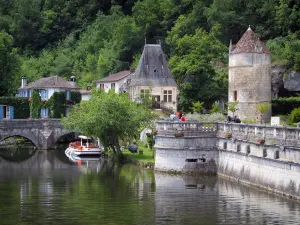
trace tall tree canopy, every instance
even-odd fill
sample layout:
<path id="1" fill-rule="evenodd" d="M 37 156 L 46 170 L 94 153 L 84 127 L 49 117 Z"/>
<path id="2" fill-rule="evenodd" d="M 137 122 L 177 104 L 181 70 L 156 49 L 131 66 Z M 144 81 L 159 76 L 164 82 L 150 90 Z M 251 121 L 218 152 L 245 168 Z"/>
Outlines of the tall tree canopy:
<path id="1" fill-rule="evenodd" d="M 14 85 L 16 81 L 19 77 L 18 75 L 19 61 L 17 54 L 16 49 L 13 48 L 13 37 L 4 32 L 0 32 L 0 96 L 6 95 L 10 95 L 14 93 L 15 93 L 14 86 Z"/>
<path id="2" fill-rule="evenodd" d="M 191 111 L 192 103 L 199 101 L 209 101 L 216 100 L 226 93 L 227 85 L 226 78 L 226 74 L 221 74 L 223 77 L 214 70 L 215 64 L 224 61 L 226 57 L 225 51 L 226 47 L 214 37 L 213 33 L 209 33 L 199 28 L 194 35 L 187 35 L 177 40 L 174 56 L 170 59 L 170 65 L 172 69 L 172 72 L 179 87 L 180 92 L 179 99 L 179 104 L 182 109 L 186 111 Z M 223 82 L 219 82 L 220 78 Z"/>
<path id="3" fill-rule="evenodd" d="M 167 57 L 170 61 L 171 68 L 181 89 L 180 96 L 181 106 L 190 108 L 188 102 L 197 101 L 210 101 L 224 96 L 227 81 L 226 77 L 227 63 L 226 56 L 229 39 L 235 44 L 247 29 L 249 25 L 255 30 L 268 45 L 272 52 L 273 62 L 287 65 L 292 69 L 299 70 L 300 66 L 299 34 L 300 5 L 299 1 L 278 0 L 145 0 L 0 0 L 0 28 L 2 39 L 6 44 L 0 47 L 10 58 L 5 59 L 1 56 L 0 63 L 4 64 L 2 75 L 5 79 L 0 80 L 0 95 L 8 95 L 16 92 L 20 82 L 16 82 L 21 76 L 27 76 L 32 81 L 42 77 L 57 75 L 67 78 L 73 75 L 77 77 L 79 86 L 85 89 L 87 85 L 94 85 L 95 81 L 120 70 L 134 68 L 142 51 L 145 40 L 148 44 L 160 42 Z M 215 88 L 215 94 L 205 92 L 210 88 Z M 13 80 L 8 87 L 7 79 Z M 197 45 L 204 47 L 202 51 Z M 204 91 L 197 91 L 200 87 Z M 202 83 L 199 87 L 198 81 Z"/>

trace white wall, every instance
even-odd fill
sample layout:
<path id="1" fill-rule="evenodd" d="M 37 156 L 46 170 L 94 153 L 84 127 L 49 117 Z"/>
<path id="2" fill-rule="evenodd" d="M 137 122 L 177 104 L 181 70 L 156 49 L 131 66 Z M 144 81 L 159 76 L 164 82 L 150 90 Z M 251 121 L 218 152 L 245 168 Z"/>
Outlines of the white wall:
<path id="1" fill-rule="evenodd" d="M 115 83 L 115 92 L 118 93 L 119 93 L 119 89 L 123 84 L 127 82 L 128 76 L 120 80 L 111 82 L 100 82 L 95 85 L 97 86 L 95 87 L 100 88 L 100 84 L 104 84 L 104 88 L 105 92 L 108 92 L 111 88 L 111 84 L 114 83 Z"/>

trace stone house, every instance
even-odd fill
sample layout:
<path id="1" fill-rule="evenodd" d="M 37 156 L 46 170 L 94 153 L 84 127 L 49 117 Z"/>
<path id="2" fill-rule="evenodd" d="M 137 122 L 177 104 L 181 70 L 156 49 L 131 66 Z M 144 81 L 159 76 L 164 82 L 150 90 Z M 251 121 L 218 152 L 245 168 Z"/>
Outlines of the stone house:
<path id="1" fill-rule="evenodd" d="M 125 92 L 127 92 L 128 82 L 129 77 L 131 76 L 133 72 L 129 70 L 125 70 L 117 73 L 111 74 L 108 76 L 103 78 L 103 79 L 96 81 L 96 88 L 104 89 L 105 91 L 106 92 L 110 91 L 108 90 L 114 89 L 116 93 Z"/>
<path id="2" fill-rule="evenodd" d="M 131 100 L 136 101 L 140 101 L 142 96 L 148 93 L 152 96 L 154 102 L 153 106 L 157 109 L 167 109 L 170 111 L 177 111 L 177 100 L 178 90 L 177 85 L 173 78 L 164 55 L 164 54 L 160 45 L 146 44 L 142 54 L 137 68 L 134 74 L 131 76 L 129 84 L 129 96 Z"/>
<path id="3" fill-rule="evenodd" d="M 34 90 L 38 90 L 40 94 L 42 101 L 46 101 L 50 99 L 52 95 L 56 92 L 64 92 L 66 97 L 66 101 L 71 100 L 71 92 L 74 91 L 78 91 L 81 89 L 76 86 L 76 80 L 74 76 L 70 77 L 70 81 L 67 81 L 62 78 L 58 76 L 50 76 L 52 77 L 47 77 L 39 79 L 33 82 L 27 84 L 27 79 L 24 77 L 22 77 L 21 87 L 18 90 L 18 96 L 21 97 L 26 97 L 30 98 L 31 95 Z M 42 108 L 40 114 L 42 119 L 43 118 L 48 118 L 48 114 L 49 112 L 48 108 Z"/>
<path id="4" fill-rule="evenodd" d="M 249 27 L 242 37 L 234 47 L 230 42 L 229 53 L 229 80 L 228 101 L 231 102 L 238 101 L 239 103 L 237 106 L 238 109 L 235 114 L 242 120 L 247 119 L 251 119 L 258 120 L 261 114 L 256 110 L 257 105 L 264 102 L 271 103 L 271 53 L 262 42 L 254 31 Z M 271 117 L 271 110 L 265 114 L 263 119 L 268 122 Z M 232 112 L 228 112 L 230 116 Z"/>

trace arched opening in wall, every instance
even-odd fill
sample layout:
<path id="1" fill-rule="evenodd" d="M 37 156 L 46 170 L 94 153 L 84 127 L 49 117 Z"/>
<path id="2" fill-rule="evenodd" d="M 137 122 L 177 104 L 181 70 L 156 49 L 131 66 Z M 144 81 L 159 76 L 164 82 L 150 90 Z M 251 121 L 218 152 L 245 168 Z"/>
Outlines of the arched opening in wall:
<path id="1" fill-rule="evenodd" d="M 20 136 L 13 136 L 2 139 L 0 142 L 0 157 L 8 161 L 17 162 L 25 161 L 26 160 L 32 157 L 35 153 L 37 148 L 36 147 L 32 141 L 24 137 Z"/>
<path id="2" fill-rule="evenodd" d="M 56 148 L 65 148 L 63 147 L 68 146 L 69 143 L 75 141 L 80 141 L 80 139 L 78 139 L 76 133 L 74 132 L 69 132 L 71 133 L 67 133 L 61 136 L 56 140 L 55 145 Z"/>
<path id="3" fill-rule="evenodd" d="M 235 89 L 234 94 L 234 101 L 237 101 L 238 100 L 237 91 Z"/>

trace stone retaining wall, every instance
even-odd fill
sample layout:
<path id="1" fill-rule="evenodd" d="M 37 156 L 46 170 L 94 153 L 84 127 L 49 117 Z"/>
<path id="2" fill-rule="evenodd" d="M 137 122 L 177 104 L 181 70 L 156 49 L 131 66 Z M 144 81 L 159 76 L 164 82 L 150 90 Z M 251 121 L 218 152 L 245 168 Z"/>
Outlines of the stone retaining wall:
<path id="1" fill-rule="evenodd" d="M 157 129 L 159 134 L 156 137 L 156 152 L 155 169 L 163 171 L 186 172 L 217 173 L 237 180 L 246 183 L 287 195 L 300 199 L 300 151 L 299 147 L 300 141 L 300 128 L 291 128 L 249 125 L 245 124 L 207 123 L 180 123 L 163 121 L 158 123 Z M 265 143 L 260 145 L 257 141 L 259 139 L 264 139 Z M 183 137 L 175 137 L 175 133 L 183 133 Z M 229 132 L 232 137 L 228 138 L 225 137 Z"/>

